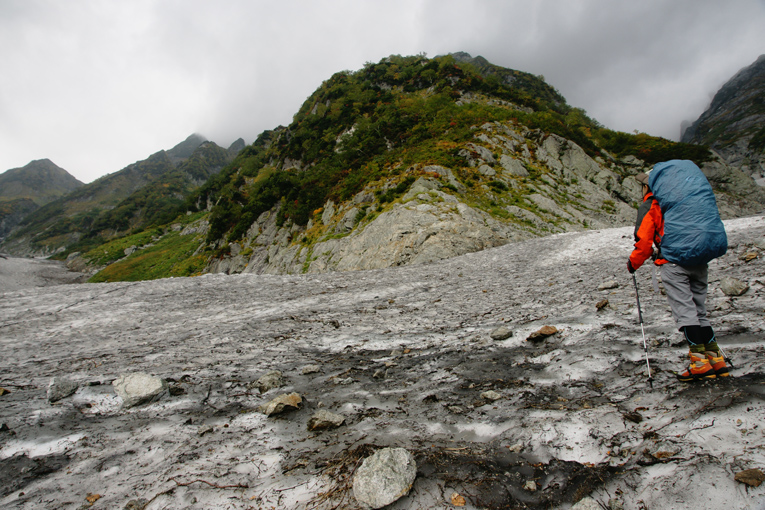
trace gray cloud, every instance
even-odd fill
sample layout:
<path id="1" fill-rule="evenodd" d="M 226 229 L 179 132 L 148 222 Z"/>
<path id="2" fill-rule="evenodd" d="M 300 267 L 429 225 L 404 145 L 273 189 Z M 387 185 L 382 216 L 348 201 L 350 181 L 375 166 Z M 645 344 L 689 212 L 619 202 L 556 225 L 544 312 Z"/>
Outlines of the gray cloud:
<path id="1" fill-rule="evenodd" d="M 336 71 L 358 68 L 392 54 L 410 55 L 425 52 L 430 56 L 463 50 L 484 57 L 499 65 L 542 75 L 565 96 L 571 105 L 581 107 L 606 126 L 625 131 L 637 130 L 677 140 L 681 121 L 695 119 L 709 103 L 712 94 L 733 74 L 765 52 L 765 2 L 761 0 L 647 0 L 639 2 L 561 1 L 419 0 L 377 2 L 349 0 L 262 2 L 231 0 L 221 2 L 140 0 L 125 2 L 30 0 L 3 0 L 0 9 L 0 172 L 46 156 L 86 182 L 171 146 L 196 130 L 223 146 L 242 136 L 249 143 L 263 130 L 288 123 L 307 96 Z"/>

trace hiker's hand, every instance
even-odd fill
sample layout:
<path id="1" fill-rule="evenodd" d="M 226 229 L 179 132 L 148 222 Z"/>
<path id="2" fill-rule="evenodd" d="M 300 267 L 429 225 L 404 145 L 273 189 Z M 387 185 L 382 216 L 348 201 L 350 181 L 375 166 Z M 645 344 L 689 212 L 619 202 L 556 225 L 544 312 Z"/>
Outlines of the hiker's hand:
<path id="1" fill-rule="evenodd" d="M 636 270 L 632 265 L 630 260 L 628 258 L 627 264 L 627 268 L 630 274 L 633 274 Z"/>

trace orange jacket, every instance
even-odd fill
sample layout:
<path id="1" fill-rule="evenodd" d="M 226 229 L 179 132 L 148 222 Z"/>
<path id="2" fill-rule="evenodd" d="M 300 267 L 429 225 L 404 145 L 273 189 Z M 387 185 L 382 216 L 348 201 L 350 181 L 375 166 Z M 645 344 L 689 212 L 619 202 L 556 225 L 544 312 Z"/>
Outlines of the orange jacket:
<path id="1" fill-rule="evenodd" d="M 661 238 L 664 233 L 664 222 L 662 213 L 659 205 L 650 191 L 645 197 L 638 211 L 638 216 L 635 229 L 635 248 L 629 258 L 631 264 L 634 269 L 638 269 L 647 259 L 653 255 L 653 244 L 659 249 L 659 256 L 654 263 L 659 266 L 668 262 L 668 261 L 660 257 L 660 250 Z"/>

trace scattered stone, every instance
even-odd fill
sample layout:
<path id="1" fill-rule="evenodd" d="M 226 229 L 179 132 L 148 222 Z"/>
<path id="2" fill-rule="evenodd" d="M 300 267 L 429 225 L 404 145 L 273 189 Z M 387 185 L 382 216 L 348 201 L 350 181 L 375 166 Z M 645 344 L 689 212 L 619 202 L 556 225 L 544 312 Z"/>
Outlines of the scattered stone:
<path id="1" fill-rule="evenodd" d="M 452 505 L 459 507 L 461 507 L 466 505 L 466 501 L 464 497 L 459 494 L 455 492 L 451 494 L 450 499 Z"/>
<path id="2" fill-rule="evenodd" d="M 537 489 L 537 485 L 535 481 L 531 480 L 528 480 L 524 485 L 524 490 L 526 490 L 530 492 L 535 492 Z"/>
<path id="3" fill-rule="evenodd" d="M 79 386 L 76 382 L 63 378 L 52 378 L 47 389 L 47 396 L 49 403 L 53 403 L 68 397 L 76 392 Z"/>
<path id="4" fill-rule="evenodd" d="M 123 407 L 128 408 L 158 400 L 168 392 L 168 385 L 166 381 L 158 377 L 149 374 L 139 373 L 124 374 L 112 383 L 118 396 L 123 399 Z"/>
<path id="5" fill-rule="evenodd" d="M 272 371 L 262 376 L 252 386 L 257 387 L 261 394 L 267 392 L 272 389 L 280 387 L 284 385 L 284 380 L 281 371 Z"/>
<path id="6" fill-rule="evenodd" d="M 604 299 L 595 304 L 597 311 L 600 311 L 609 305 L 609 301 L 608 299 Z"/>
<path id="7" fill-rule="evenodd" d="M 292 393 L 290 394 L 283 394 L 276 397 L 268 403 L 261 406 L 260 408 L 261 412 L 269 417 L 278 414 L 289 411 L 293 411 L 299 409 L 302 404 L 302 399 L 298 393 Z"/>
<path id="8" fill-rule="evenodd" d="M 520 441 L 512 446 L 508 447 L 508 451 L 515 453 L 519 453 L 523 450 L 524 446 Z"/>
<path id="9" fill-rule="evenodd" d="M 200 437 L 205 435 L 206 434 L 214 431 L 214 427 L 210 425 L 206 425 L 199 428 L 198 434 Z"/>
<path id="10" fill-rule="evenodd" d="M 660 442 L 653 446 L 649 451 L 649 454 L 655 458 L 659 460 L 667 459 L 676 456 L 681 450 L 677 445 L 667 442 Z"/>
<path id="11" fill-rule="evenodd" d="M 571 507 L 571 510 L 602 510 L 602 508 L 597 501 L 590 497 L 585 497 Z"/>
<path id="12" fill-rule="evenodd" d="M 749 290 L 749 285 L 735 278 L 731 277 L 723 277 L 720 282 L 720 287 L 723 293 L 728 296 L 739 296 L 743 294 Z"/>
<path id="13" fill-rule="evenodd" d="M 375 371 L 373 375 L 373 378 L 377 379 L 381 379 L 385 378 L 387 371 L 382 369 L 379 369 Z"/>
<path id="14" fill-rule="evenodd" d="M 530 335 L 527 339 L 527 341 L 540 341 L 555 334 L 559 331 L 553 326 L 543 326 L 542 328 L 535 332 Z"/>
<path id="15" fill-rule="evenodd" d="M 624 510 L 624 506 L 623 503 L 620 499 L 615 498 L 611 498 L 608 503 L 609 510 Z"/>
<path id="16" fill-rule="evenodd" d="M 619 287 L 618 281 L 612 280 L 602 283 L 598 288 L 599 291 L 614 289 Z"/>
<path id="17" fill-rule="evenodd" d="M 321 409 L 312 416 L 307 425 L 309 431 L 323 430 L 340 427 L 345 421 L 345 417 L 339 414 L 333 413 L 329 411 Z"/>
<path id="18" fill-rule="evenodd" d="M 762 250 L 765 250 L 765 238 L 764 238 L 755 242 L 754 245 L 758 248 Z"/>
<path id="19" fill-rule="evenodd" d="M 4 424 L 0 424 L 0 433 L 10 432 L 10 428 L 6 425 L 8 424 L 2 423 Z"/>
<path id="20" fill-rule="evenodd" d="M 1 396 L 12 393 L 10 391 L 4 388 L 0 387 L 0 396 Z"/>
<path id="21" fill-rule="evenodd" d="M 409 493 L 415 480 L 417 468 L 414 457 L 405 448 L 384 448 L 365 459 L 356 471 L 353 481 L 353 492 L 356 499 L 363 506 L 374 509 L 379 509 L 396 501 Z"/>
<path id="22" fill-rule="evenodd" d="M 739 259 L 747 263 L 753 260 L 758 258 L 758 256 L 759 256 L 757 252 L 746 252 L 739 257 Z"/>
<path id="23" fill-rule="evenodd" d="M 318 365 L 308 365 L 303 367 L 301 371 L 302 375 L 307 375 L 315 373 L 319 373 L 321 371 L 321 367 Z"/>
<path id="24" fill-rule="evenodd" d="M 489 336 L 494 340 L 498 341 L 505 340 L 513 336 L 513 332 L 508 327 L 504 326 L 500 326 L 492 331 Z"/>
<path id="25" fill-rule="evenodd" d="M 141 499 L 132 500 L 128 501 L 128 502 L 124 508 L 124 510 L 144 510 L 148 503 L 146 499 L 141 498 Z"/>
<path id="26" fill-rule="evenodd" d="M 464 410 L 461 406 L 453 405 L 452 406 L 448 406 L 448 410 L 453 413 L 457 414 L 461 414 L 465 411 Z"/>
<path id="27" fill-rule="evenodd" d="M 172 396 L 177 396 L 181 395 L 186 394 L 186 390 L 181 386 L 179 385 L 174 385 L 169 387 L 169 394 Z"/>
<path id="28" fill-rule="evenodd" d="M 481 393 L 481 398 L 486 399 L 484 400 L 496 401 L 502 398 L 502 395 L 501 395 L 495 391 L 491 390 Z"/>
<path id="29" fill-rule="evenodd" d="M 637 412 L 628 412 L 623 414 L 623 416 L 625 419 L 635 423 L 639 423 L 642 422 L 643 418 L 641 414 Z"/>
<path id="30" fill-rule="evenodd" d="M 734 479 L 739 482 L 747 485 L 753 487 L 759 487 L 765 480 L 765 473 L 759 469 L 749 469 L 736 473 Z"/>

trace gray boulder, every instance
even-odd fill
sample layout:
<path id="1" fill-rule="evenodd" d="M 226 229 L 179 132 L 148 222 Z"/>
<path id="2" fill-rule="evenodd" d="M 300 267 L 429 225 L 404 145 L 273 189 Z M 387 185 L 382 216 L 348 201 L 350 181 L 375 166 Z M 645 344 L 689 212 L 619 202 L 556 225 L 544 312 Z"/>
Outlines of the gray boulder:
<path id="1" fill-rule="evenodd" d="M 602 508 L 597 501 L 590 497 L 585 497 L 575 504 L 575 505 L 571 507 L 571 510 L 601 510 Z"/>
<path id="2" fill-rule="evenodd" d="M 720 287 L 723 293 L 728 296 L 739 296 L 743 294 L 749 290 L 749 285 L 744 282 L 732 277 L 723 277 L 720 282 Z"/>
<path id="3" fill-rule="evenodd" d="M 302 399 L 299 394 L 294 392 L 290 394 L 282 394 L 260 407 L 261 412 L 269 417 L 278 414 L 299 409 L 302 404 Z"/>
<path id="4" fill-rule="evenodd" d="M 384 448 L 364 460 L 354 475 L 353 490 L 356 500 L 365 508 L 379 509 L 392 503 L 409 493 L 415 480 L 417 467 L 414 457 L 404 448 Z"/>
<path id="5" fill-rule="evenodd" d="M 76 382 L 63 378 L 53 378 L 50 382 L 47 391 L 48 402 L 53 403 L 63 399 L 75 393 L 78 389 L 78 385 Z"/>
<path id="6" fill-rule="evenodd" d="M 284 385 L 284 381 L 283 377 L 282 372 L 278 371 L 271 371 L 261 377 L 257 380 L 253 386 L 258 388 L 261 393 L 265 393 L 270 390 L 276 388 L 280 387 Z"/>
<path id="7" fill-rule="evenodd" d="M 312 416 L 307 425 L 309 431 L 323 430 L 340 427 L 345 421 L 345 417 L 339 414 L 333 413 L 327 410 L 321 409 Z"/>
<path id="8" fill-rule="evenodd" d="M 489 336 L 494 340 L 498 341 L 505 340 L 513 336 L 513 332 L 508 327 L 504 326 L 500 326 L 492 331 Z"/>
<path id="9" fill-rule="evenodd" d="M 124 374 L 112 383 L 118 396 L 123 400 L 123 407 L 128 408 L 158 400 L 168 393 L 168 385 L 166 381 L 158 377 L 143 373 L 132 373 L 130 374 Z"/>

